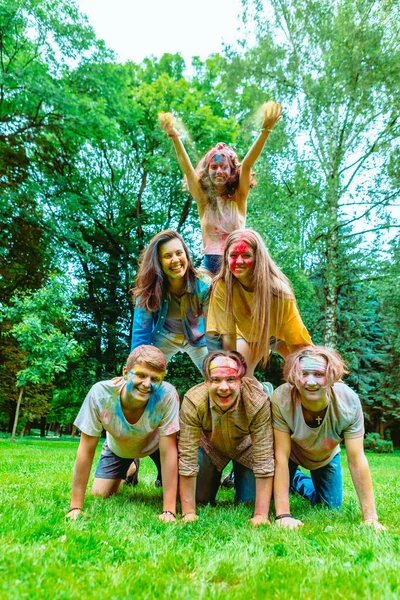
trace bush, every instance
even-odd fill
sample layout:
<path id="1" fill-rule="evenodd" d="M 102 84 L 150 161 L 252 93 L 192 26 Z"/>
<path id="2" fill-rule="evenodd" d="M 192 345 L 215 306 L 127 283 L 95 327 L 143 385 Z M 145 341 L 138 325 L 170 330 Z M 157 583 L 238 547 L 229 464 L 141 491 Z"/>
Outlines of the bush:
<path id="1" fill-rule="evenodd" d="M 388 440 L 381 440 L 379 433 L 368 433 L 364 440 L 364 449 L 379 453 L 393 453 L 394 449 L 392 441 Z"/>
<path id="2" fill-rule="evenodd" d="M 375 452 L 380 453 L 393 453 L 394 449 L 393 442 L 389 440 L 378 440 L 377 444 L 376 445 Z"/>

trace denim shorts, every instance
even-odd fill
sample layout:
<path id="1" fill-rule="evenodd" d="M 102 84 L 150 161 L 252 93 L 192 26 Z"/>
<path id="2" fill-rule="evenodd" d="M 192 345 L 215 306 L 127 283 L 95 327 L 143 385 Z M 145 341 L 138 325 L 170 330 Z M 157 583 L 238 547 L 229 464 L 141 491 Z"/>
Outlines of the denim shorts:
<path id="1" fill-rule="evenodd" d="M 133 458 L 122 458 L 117 456 L 110 450 L 106 441 L 103 445 L 100 458 L 96 469 L 95 476 L 96 478 L 109 479 L 125 479 L 127 471 L 133 460 Z"/>

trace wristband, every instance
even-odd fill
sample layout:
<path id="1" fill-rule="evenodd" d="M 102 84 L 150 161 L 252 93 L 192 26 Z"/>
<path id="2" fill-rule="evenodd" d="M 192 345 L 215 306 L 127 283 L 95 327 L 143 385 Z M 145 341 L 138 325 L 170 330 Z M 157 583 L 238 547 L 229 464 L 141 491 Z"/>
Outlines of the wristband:
<path id="1" fill-rule="evenodd" d="M 170 138 L 177 138 L 181 136 L 182 135 L 178 132 L 179 133 L 173 134 L 168 133 L 167 136 Z"/>
<path id="2" fill-rule="evenodd" d="M 287 517 L 292 518 L 293 518 L 291 514 L 289 513 L 287 514 L 281 514 L 276 516 L 275 519 L 275 520 L 279 520 Z"/>
<path id="3" fill-rule="evenodd" d="M 266 131 L 270 132 L 273 130 L 268 128 L 264 127 L 266 128 L 261 128 L 261 131 Z"/>
<path id="4" fill-rule="evenodd" d="M 82 507 L 73 507 L 71 508 L 70 508 L 68 512 L 70 512 L 74 510 L 78 510 L 82 511 L 83 510 Z"/>

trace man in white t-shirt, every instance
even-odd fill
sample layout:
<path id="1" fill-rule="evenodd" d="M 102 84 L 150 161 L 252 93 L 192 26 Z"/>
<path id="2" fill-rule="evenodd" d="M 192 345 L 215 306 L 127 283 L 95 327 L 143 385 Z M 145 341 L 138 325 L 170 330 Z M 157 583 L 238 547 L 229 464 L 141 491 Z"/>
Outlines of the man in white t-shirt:
<path id="1" fill-rule="evenodd" d="M 124 378 L 99 382 L 92 387 L 87 396 L 74 423 L 82 432 L 73 474 L 71 506 L 66 518 L 75 519 L 82 513 L 85 493 L 96 448 L 103 429 L 107 432 L 100 459 L 96 471 L 91 494 L 100 495 L 105 498 L 118 491 L 134 458 L 141 458 L 149 455 L 159 448 L 160 452 L 163 481 L 163 509 L 158 518 L 166 522 L 175 521 L 177 488 L 177 433 L 179 429 L 179 400 L 177 392 L 173 386 L 163 381 L 167 364 L 163 354 L 157 347 L 142 344 L 129 355 L 124 371 Z"/>
<path id="2" fill-rule="evenodd" d="M 342 504 L 342 480 L 340 462 L 340 442 L 344 440 L 350 472 L 360 503 L 364 523 L 378 530 L 386 529 L 379 522 L 376 510 L 369 466 L 363 450 L 364 424 L 362 408 L 358 396 L 347 385 L 340 381 L 346 370 L 344 362 L 335 350 L 321 346 L 310 346 L 296 351 L 287 358 L 284 368 L 284 375 L 287 383 L 276 389 L 272 396 L 272 405 L 275 451 L 275 470 L 274 493 L 277 525 L 292 530 L 304 524 L 291 516 L 289 506 L 289 488 L 310 500 L 313 505 L 320 503 L 331 508 L 340 508 Z M 309 475 L 303 473 L 298 466 L 311 470 Z"/>

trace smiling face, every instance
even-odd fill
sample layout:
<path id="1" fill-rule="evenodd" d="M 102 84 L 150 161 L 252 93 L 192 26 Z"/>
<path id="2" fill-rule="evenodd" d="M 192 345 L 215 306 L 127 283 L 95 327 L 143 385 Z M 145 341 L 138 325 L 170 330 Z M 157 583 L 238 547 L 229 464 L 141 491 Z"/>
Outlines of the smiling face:
<path id="1" fill-rule="evenodd" d="M 308 356 L 300 359 L 301 374 L 301 378 L 297 385 L 300 394 L 304 405 L 311 410 L 320 410 L 322 405 L 327 402 L 328 398 L 327 393 L 328 389 L 327 368 L 327 364 L 325 358 L 318 356 Z"/>
<path id="2" fill-rule="evenodd" d="M 211 182 L 217 187 L 221 187 L 225 186 L 229 179 L 231 175 L 231 168 L 228 159 L 225 155 L 221 153 L 217 153 L 211 160 L 209 164 L 208 171 Z"/>
<path id="3" fill-rule="evenodd" d="M 228 251 L 228 263 L 229 269 L 236 278 L 243 284 L 250 283 L 255 263 L 255 253 L 252 247 L 244 240 L 232 244 Z"/>
<path id="4" fill-rule="evenodd" d="M 150 397 L 158 388 L 163 380 L 164 372 L 157 371 L 145 365 L 136 362 L 129 371 L 125 367 L 124 374 L 127 377 L 126 390 L 130 397 L 137 402 L 147 403 Z"/>
<path id="5" fill-rule="evenodd" d="M 239 375 L 239 364 L 234 360 L 224 356 L 220 356 L 211 361 L 209 368 L 209 379 L 205 382 L 209 392 L 209 396 L 212 401 L 224 411 L 228 410 L 236 401 L 240 392 L 241 379 Z"/>
<path id="6" fill-rule="evenodd" d="M 179 239 L 176 238 L 159 245 L 159 258 L 161 267 L 168 279 L 172 281 L 178 279 L 182 279 L 187 271 L 188 261 L 185 251 L 181 242 Z"/>

